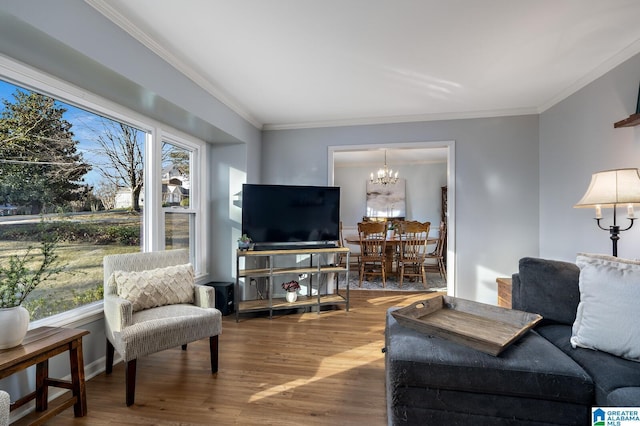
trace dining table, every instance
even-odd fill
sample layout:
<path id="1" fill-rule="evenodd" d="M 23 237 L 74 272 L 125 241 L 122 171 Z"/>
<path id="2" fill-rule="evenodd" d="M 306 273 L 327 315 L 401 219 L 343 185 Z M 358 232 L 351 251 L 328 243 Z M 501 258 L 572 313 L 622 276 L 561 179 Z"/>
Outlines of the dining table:
<path id="1" fill-rule="evenodd" d="M 387 238 L 385 247 L 386 261 L 386 271 L 387 275 L 392 274 L 393 270 L 394 260 L 395 254 L 401 241 L 406 241 L 406 238 L 402 239 L 400 235 L 394 234 L 393 238 Z M 351 244 L 360 245 L 360 239 L 358 235 L 349 235 L 344 238 L 346 243 Z M 435 245 L 438 241 L 438 237 L 427 237 L 427 245 Z"/>

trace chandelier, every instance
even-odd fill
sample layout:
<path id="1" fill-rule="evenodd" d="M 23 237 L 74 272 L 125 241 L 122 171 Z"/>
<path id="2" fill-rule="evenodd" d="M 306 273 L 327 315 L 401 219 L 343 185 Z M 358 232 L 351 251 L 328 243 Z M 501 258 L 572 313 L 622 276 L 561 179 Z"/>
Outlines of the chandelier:
<path id="1" fill-rule="evenodd" d="M 375 175 L 371 172 L 370 179 L 371 184 L 382 184 L 380 185 L 394 184 L 398 181 L 398 173 L 396 170 L 395 175 L 392 169 L 389 169 L 387 165 L 386 150 L 384 156 L 385 154 L 384 164 L 383 168 L 380 168 Z"/>

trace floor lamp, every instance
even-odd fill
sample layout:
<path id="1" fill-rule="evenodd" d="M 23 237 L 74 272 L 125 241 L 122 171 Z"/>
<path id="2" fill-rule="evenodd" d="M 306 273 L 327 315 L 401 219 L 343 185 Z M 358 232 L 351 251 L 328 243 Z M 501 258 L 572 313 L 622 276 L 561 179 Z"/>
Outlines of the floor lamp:
<path id="1" fill-rule="evenodd" d="M 620 232 L 628 230 L 632 227 L 635 219 L 634 204 L 640 204 L 640 174 L 638 169 L 628 168 L 626 169 L 620 169 L 603 171 L 592 174 L 591 182 L 586 192 L 582 198 L 574 207 L 577 208 L 595 208 L 596 215 L 595 219 L 598 227 L 603 230 L 609 230 L 612 242 L 612 246 L 613 256 L 617 256 L 617 243 L 620 238 Z M 627 206 L 627 217 L 630 222 L 627 228 L 621 229 L 616 220 L 616 210 L 619 205 Z M 601 225 L 602 215 L 602 208 L 613 208 L 613 224 L 606 228 Z"/>

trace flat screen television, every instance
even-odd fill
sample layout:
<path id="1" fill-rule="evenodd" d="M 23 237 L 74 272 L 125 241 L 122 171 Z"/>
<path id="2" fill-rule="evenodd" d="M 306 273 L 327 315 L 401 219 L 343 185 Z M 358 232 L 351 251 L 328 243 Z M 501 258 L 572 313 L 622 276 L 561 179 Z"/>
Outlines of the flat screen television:
<path id="1" fill-rule="evenodd" d="M 248 235 L 255 244 L 256 248 L 281 245 L 311 245 L 334 244 L 339 240 L 340 200 L 340 187 L 249 184 L 244 184 L 242 192 L 242 233 Z"/>

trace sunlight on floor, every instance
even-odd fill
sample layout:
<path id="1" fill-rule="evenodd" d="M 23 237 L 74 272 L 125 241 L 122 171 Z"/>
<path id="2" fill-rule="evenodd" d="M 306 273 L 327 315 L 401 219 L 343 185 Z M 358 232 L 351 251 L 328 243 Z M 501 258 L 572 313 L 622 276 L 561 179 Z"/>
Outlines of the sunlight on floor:
<path id="1" fill-rule="evenodd" d="M 323 358 L 315 374 L 311 377 L 298 379 L 263 390 L 252 395 L 248 402 L 251 403 L 276 395 L 282 394 L 298 387 L 310 384 L 342 372 L 341 368 L 338 372 L 336 367 L 344 363 L 340 361 L 345 358 L 350 359 L 348 364 L 351 368 L 363 366 L 382 356 L 381 350 L 379 342 L 374 342 L 345 352 Z M 377 354 L 374 356 L 365 356 L 365 354 Z M 353 361 L 358 359 L 358 363 Z"/>

